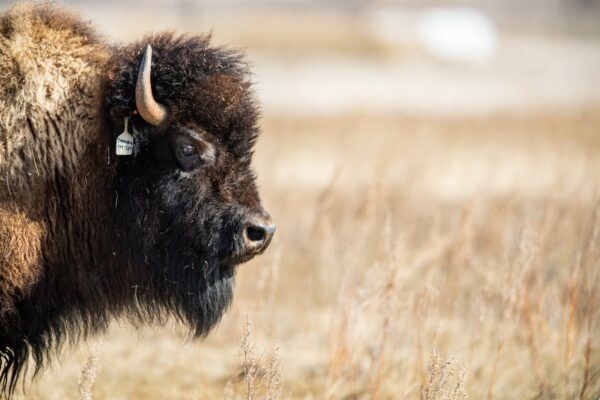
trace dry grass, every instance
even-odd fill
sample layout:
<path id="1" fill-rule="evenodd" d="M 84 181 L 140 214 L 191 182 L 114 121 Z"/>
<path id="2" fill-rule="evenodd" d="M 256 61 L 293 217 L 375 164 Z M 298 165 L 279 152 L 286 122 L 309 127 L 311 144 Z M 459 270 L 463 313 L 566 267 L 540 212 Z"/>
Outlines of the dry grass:
<path id="1" fill-rule="evenodd" d="M 269 363 L 265 364 L 262 356 L 257 356 L 254 343 L 252 338 L 253 320 L 248 316 L 244 329 L 244 335 L 242 341 L 240 352 L 240 361 L 242 369 L 241 373 L 244 379 L 245 393 L 240 398 L 247 400 L 253 400 L 258 396 L 265 400 L 279 400 L 281 396 L 282 380 L 278 356 L 279 346 L 274 347 Z M 226 388 L 228 398 L 235 398 L 232 382 L 230 379 Z"/>
<path id="2" fill-rule="evenodd" d="M 96 378 L 98 371 L 98 363 L 99 345 L 95 344 L 92 349 L 85 363 L 82 368 L 79 379 L 79 400 L 93 400 L 93 389 Z"/>
<path id="3" fill-rule="evenodd" d="M 429 368 L 429 377 L 426 385 L 422 391 L 421 398 L 428 400 L 444 399 L 451 400 L 465 400 L 467 396 L 465 388 L 466 373 L 464 369 L 457 371 L 453 369 L 451 361 L 444 361 L 441 356 L 432 350 Z M 451 384 L 449 379 L 454 378 L 455 383 Z"/>
<path id="4" fill-rule="evenodd" d="M 595 109 L 572 111 L 552 110 L 533 115 L 443 119 L 377 115 L 297 119 L 268 117 L 255 161 L 264 199 L 280 227 L 268 254 L 240 268 L 235 304 L 218 328 L 204 343 L 184 342 L 170 326 L 137 332 L 119 325 L 106 335 L 97 363 L 101 366 L 93 390 L 95 399 L 213 399 L 276 399 L 283 398 L 328 399 L 547 399 L 556 398 L 597 399 L 600 394 L 600 353 L 599 349 L 600 285 L 600 113 Z M 77 396 L 77 378 L 86 353 L 77 350 L 36 382 L 26 395 L 31 399 L 63 399 Z M 278 343 L 271 357 L 260 354 Z M 254 322 L 244 322 L 250 313 Z"/>

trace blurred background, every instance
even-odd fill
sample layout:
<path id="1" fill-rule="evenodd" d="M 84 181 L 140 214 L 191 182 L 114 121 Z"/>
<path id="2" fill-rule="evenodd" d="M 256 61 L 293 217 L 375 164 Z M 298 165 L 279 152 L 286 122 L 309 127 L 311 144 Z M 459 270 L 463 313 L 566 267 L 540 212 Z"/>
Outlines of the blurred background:
<path id="1" fill-rule="evenodd" d="M 160 30 L 212 34 L 213 43 L 245 50 L 263 112 L 262 131 L 254 160 L 264 204 L 279 225 L 276 237 L 266 255 L 240 267 L 234 305 L 207 341 L 190 341 L 174 327 L 133 328 L 119 322 L 103 337 L 62 353 L 62 362 L 45 372 L 22 398 L 48 399 L 85 398 L 88 388 L 97 399 L 299 398 L 304 399 L 507 399 L 600 398 L 600 303 L 599 299 L 600 239 L 600 0 L 448 0 L 444 1 L 186 0 L 56 1 L 75 9 L 94 24 L 109 42 L 126 42 Z M 2 11 L 12 3 L 0 0 Z"/>

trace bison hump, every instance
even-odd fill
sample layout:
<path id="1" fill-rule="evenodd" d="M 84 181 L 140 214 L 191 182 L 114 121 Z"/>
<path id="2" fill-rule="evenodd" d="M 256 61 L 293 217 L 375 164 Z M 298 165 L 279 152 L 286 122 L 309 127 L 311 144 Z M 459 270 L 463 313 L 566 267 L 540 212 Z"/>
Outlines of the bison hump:
<path id="1" fill-rule="evenodd" d="M 53 5 L 37 6 L 30 4 L 18 4 L 0 16 L 0 170 L 4 170 L 12 162 L 11 170 L 17 168 L 24 153 L 35 152 L 36 142 L 46 141 L 60 144 L 65 138 L 42 137 L 62 133 L 55 129 L 49 129 L 39 132 L 34 131 L 36 126 L 50 126 L 53 121 L 61 126 L 70 124 L 71 131 L 63 133 L 71 135 L 82 135 L 85 127 L 76 121 L 88 120 L 98 113 L 103 70 L 110 55 L 108 47 L 100 42 L 89 24 L 71 13 Z"/>

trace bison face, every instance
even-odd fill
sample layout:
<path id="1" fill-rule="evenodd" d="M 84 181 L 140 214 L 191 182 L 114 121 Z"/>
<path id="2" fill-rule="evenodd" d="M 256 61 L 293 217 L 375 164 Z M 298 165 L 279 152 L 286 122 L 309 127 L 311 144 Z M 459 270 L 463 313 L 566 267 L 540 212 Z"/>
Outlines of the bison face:
<path id="1" fill-rule="evenodd" d="M 250 165 L 250 159 L 239 159 L 213 135 L 198 125 L 188 124 L 184 126 L 172 126 L 162 136 L 154 138 L 142 164 L 153 165 L 157 173 L 153 180 L 158 203 L 157 212 L 165 229 L 181 230 L 177 235 L 178 245 L 188 248 L 213 268 L 232 266 L 246 261 L 266 250 L 276 229 L 267 213 L 261 206 Z"/>
<path id="2" fill-rule="evenodd" d="M 115 184 L 118 197 L 118 225 L 114 243 L 115 253 L 124 255 L 126 283 L 130 288 L 130 310 L 145 317 L 151 315 L 174 314 L 194 326 L 197 334 L 205 334 L 219 319 L 223 311 L 230 304 L 235 266 L 263 252 L 271 241 L 275 228 L 268 213 L 262 208 L 251 167 L 252 149 L 257 131 L 256 124 L 257 114 L 247 81 L 243 78 L 238 60 L 234 61 L 231 54 L 206 48 L 207 42 L 183 42 L 171 39 L 153 44 L 164 63 L 152 62 L 152 49 L 148 44 L 141 63 L 134 48 L 113 84 L 111 101 L 127 98 L 123 93 L 132 89 L 130 75 L 137 69 L 137 81 L 135 85 L 135 105 L 138 112 L 132 119 L 136 144 L 133 156 L 119 158 Z"/>

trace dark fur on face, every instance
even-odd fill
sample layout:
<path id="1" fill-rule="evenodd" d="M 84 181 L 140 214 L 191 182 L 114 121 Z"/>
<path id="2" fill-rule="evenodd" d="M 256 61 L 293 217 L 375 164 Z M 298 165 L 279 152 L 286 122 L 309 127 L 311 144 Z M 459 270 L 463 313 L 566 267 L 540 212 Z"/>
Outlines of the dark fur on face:
<path id="1" fill-rule="evenodd" d="M 242 158 L 250 156 L 257 133 L 258 106 L 250 92 L 250 84 L 248 67 L 240 53 L 227 49 L 210 47 L 210 36 L 177 36 L 171 32 L 146 38 L 139 42 L 119 50 L 116 56 L 115 69 L 106 102 L 114 111 L 129 112 L 135 110 L 135 100 L 133 96 L 140 61 L 146 44 L 151 44 L 154 54 L 152 69 L 153 94 L 157 101 L 168 107 L 172 120 L 182 126 L 189 123 L 202 127 L 237 157 Z"/>
<path id="2" fill-rule="evenodd" d="M 91 105 L 76 116 L 87 124 L 77 134 L 86 136 L 88 143 L 79 150 L 64 149 L 65 142 L 58 142 L 56 151 L 61 153 L 60 166 L 41 174 L 39 180 L 16 188 L 38 200 L 35 207 L 19 205 L 0 193 L 0 209 L 12 217 L 18 211 L 39 230 L 39 257 L 34 260 L 30 282 L 15 290 L 9 302 L 0 306 L 0 390 L 11 393 L 30 356 L 34 359 L 37 371 L 65 340 L 71 341 L 105 329 L 113 317 L 125 316 L 138 323 L 161 322 L 172 315 L 191 328 L 194 336 L 205 336 L 219 320 L 232 301 L 235 266 L 251 257 L 244 255 L 238 233 L 249 216 L 263 214 L 251 167 L 252 149 L 258 133 L 258 110 L 251 89 L 248 69 L 239 52 L 211 47 L 208 36 L 181 36 L 167 33 L 146 38 L 135 44 L 114 48 L 100 44 L 110 56 L 86 58 L 98 66 L 98 89 L 82 94 Z M 155 99 L 168 108 L 169 118 L 158 127 L 151 126 L 135 113 L 135 85 L 143 49 L 149 43 L 154 51 L 151 80 Z M 68 140 L 64 114 L 44 115 L 26 125 L 33 137 L 24 141 L 35 152 L 40 137 L 55 135 Z M 123 131 L 123 120 L 131 116 L 130 128 L 135 138 L 134 155 L 126 157 L 113 157 L 115 138 Z M 0 256 L 0 293 L 8 280 Z M 70 16 L 68 20 L 75 36 L 85 30 Z M 6 234 L 9 239 L 16 237 L 12 228 Z"/>
<path id="3" fill-rule="evenodd" d="M 257 134 L 257 108 L 250 90 L 249 73 L 240 53 L 210 47 L 208 37 L 165 34 L 148 38 L 118 51 L 107 92 L 106 104 L 116 122 L 135 109 L 135 81 L 145 45 L 150 44 L 154 51 L 152 77 L 154 98 L 169 109 L 169 119 L 160 127 L 152 127 L 139 116 L 132 118 L 136 147 L 134 157 L 119 164 L 116 185 L 123 202 L 119 220 L 128 221 L 119 228 L 119 235 L 141 239 L 138 250 L 119 249 L 124 253 L 143 255 L 144 261 L 137 281 L 147 280 L 151 275 L 147 297 L 151 299 L 161 298 L 181 318 L 193 326 L 197 335 L 205 334 L 218 320 L 230 301 L 233 270 L 233 256 L 240 250 L 235 238 L 248 213 L 258 213 L 262 210 L 250 166 L 253 145 Z M 175 155 L 177 138 L 192 136 L 201 139 L 201 165 L 190 171 L 182 170 Z"/>

